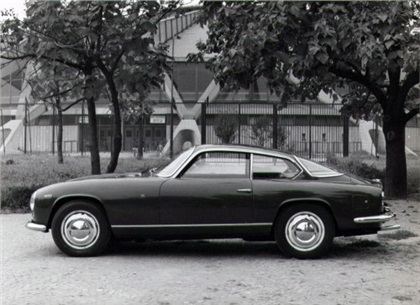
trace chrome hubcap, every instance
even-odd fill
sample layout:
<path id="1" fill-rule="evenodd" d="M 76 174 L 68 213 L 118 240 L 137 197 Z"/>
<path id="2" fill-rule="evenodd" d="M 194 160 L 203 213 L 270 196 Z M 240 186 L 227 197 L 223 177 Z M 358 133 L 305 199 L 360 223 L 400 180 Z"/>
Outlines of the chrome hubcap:
<path id="1" fill-rule="evenodd" d="M 86 211 L 74 211 L 66 216 L 62 222 L 61 228 L 61 232 L 64 240 L 67 244 L 73 248 L 78 249 L 84 249 L 89 247 L 94 244 L 97 240 L 99 236 L 100 230 L 98 221 L 95 216 L 90 213 Z"/>
<path id="2" fill-rule="evenodd" d="M 320 217 L 313 213 L 309 212 L 299 212 L 291 217 L 287 223 L 285 228 L 286 238 L 288 242 L 294 249 L 305 252 L 310 251 L 318 247 L 322 242 L 324 238 L 325 234 L 325 228 L 323 222 Z"/>

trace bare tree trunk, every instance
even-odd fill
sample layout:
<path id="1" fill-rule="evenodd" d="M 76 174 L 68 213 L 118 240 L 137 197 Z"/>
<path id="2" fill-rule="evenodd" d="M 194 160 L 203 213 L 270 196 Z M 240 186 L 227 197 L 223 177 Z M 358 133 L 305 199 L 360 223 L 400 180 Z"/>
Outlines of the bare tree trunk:
<path id="1" fill-rule="evenodd" d="M 138 146 L 137 159 L 142 159 L 143 157 L 143 151 L 144 145 L 143 140 L 144 142 L 143 136 L 144 132 L 143 128 L 144 128 L 143 120 L 142 116 L 140 116 L 139 121 L 139 131 Z"/>
<path id="2" fill-rule="evenodd" d="M 113 85 L 113 81 L 111 86 L 110 84 L 111 97 L 111 101 L 113 106 L 114 117 L 113 140 L 113 144 L 110 161 L 107 168 L 107 173 L 113 173 L 118 165 L 118 160 L 122 147 L 122 125 L 121 127 L 122 122 L 120 109 L 118 101 L 118 94 L 114 84 Z"/>
<path id="3" fill-rule="evenodd" d="M 57 119 L 58 117 L 58 123 L 57 144 L 57 150 L 58 162 L 59 164 L 63 164 L 64 163 L 63 152 L 63 115 L 61 107 L 58 107 L 58 114 Z M 56 105 L 59 105 L 59 102 L 57 102 L 58 104 Z"/>
<path id="4" fill-rule="evenodd" d="M 98 142 L 97 122 L 96 117 L 96 110 L 94 101 L 93 97 L 87 99 L 88 116 L 89 122 L 89 148 L 91 156 L 91 173 L 95 175 L 97 174 L 101 174 L 100 161 Z"/>

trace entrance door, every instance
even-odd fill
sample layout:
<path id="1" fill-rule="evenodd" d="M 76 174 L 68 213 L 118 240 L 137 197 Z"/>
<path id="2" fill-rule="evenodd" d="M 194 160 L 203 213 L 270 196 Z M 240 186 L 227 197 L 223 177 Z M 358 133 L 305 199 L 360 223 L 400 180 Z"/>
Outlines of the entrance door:
<path id="1" fill-rule="evenodd" d="M 148 125 L 146 126 L 145 127 L 145 150 L 148 151 L 154 151 L 159 150 L 160 147 L 163 147 L 166 142 L 166 127 L 161 125 Z"/>
<path id="2" fill-rule="evenodd" d="M 124 150 L 128 151 L 132 151 L 132 150 L 134 146 L 134 128 L 131 126 L 126 126 L 125 129 L 124 134 L 125 132 Z"/>

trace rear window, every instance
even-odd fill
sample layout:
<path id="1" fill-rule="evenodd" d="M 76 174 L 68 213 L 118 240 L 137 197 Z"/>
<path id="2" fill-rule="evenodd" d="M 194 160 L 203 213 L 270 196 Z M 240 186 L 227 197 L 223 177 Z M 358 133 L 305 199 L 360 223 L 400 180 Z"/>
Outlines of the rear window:
<path id="1" fill-rule="evenodd" d="M 302 165 L 314 176 L 319 177 L 324 177 L 339 176 L 343 174 L 332 169 L 325 166 L 306 159 L 301 158 L 297 158 Z"/>

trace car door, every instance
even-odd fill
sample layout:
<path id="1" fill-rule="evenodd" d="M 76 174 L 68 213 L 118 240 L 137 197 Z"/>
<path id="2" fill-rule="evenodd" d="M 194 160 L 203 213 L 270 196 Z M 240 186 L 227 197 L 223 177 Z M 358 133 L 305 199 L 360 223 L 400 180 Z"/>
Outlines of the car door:
<path id="1" fill-rule="evenodd" d="M 254 212 L 255 222 L 260 223 L 272 223 L 277 213 L 280 203 L 288 199 L 296 198 L 301 196 L 304 189 L 304 183 L 296 179 L 302 170 L 289 160 L 277 157 L 254 154 L 252 158 L 252 177 L 254 200 Z"/>
<path id="2" fill-rule="evenodd" d="M 180 225 L 177 227 L 196 227 L 198 231 L 211 233 L 227 226 L 235 229 L 245 223 L 251 222 L 253 215 L 252 207 L 253 203 L 252 186 L 250 178 L 249 154 L 225 152 L 205 152 L 195 157 L 185 168 L 177 178 L 169 179 L 162 185 L 160 193 L 160 219 L 162 225 Z"/>

